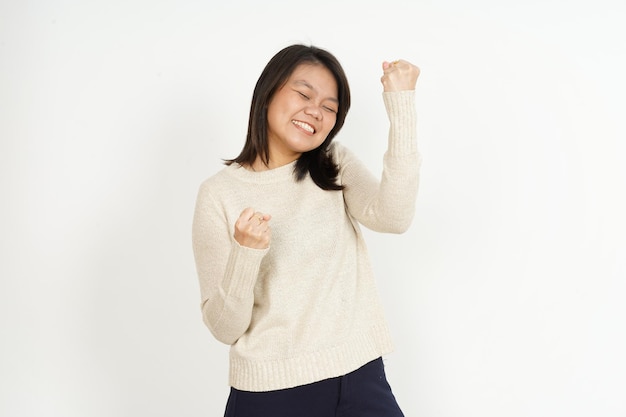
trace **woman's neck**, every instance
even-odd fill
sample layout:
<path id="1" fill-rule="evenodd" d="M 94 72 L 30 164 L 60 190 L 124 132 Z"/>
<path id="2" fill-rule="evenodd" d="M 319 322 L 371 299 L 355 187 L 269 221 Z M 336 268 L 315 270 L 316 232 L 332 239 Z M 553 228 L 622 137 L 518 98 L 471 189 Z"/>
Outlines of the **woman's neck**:
<path id="1" fill-rule="evenodd" d="M 254 162 L 250 165 L 246 164 L 243 166 L 247 169 L 258 172 L 259 171 L 265 171 L 270 170 L 284 166 L 289 164 L 295 161 L 298 157 L 286 158 L 274 158 L 270 157 L 267 166 L 264 162 L 258 155 Z"/>

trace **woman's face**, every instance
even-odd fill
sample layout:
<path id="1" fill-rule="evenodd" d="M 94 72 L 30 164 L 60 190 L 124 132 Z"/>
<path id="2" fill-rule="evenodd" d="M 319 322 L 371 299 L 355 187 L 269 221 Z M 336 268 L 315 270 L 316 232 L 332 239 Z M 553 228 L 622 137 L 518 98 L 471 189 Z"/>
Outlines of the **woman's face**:
<path id="1" fill-rule="evenodd" d="M 337 84 L 331 72 L 324 66 L 320 64 L 301 64 L 296 68 L 283 86 L 276 91 L 268 106 L 268 141 L 270 165 L 275 167 L 289 163 L 299 158 L 302 153 L 313 150 L 321 145 L 335 125 L 338 107 L 338 99 Z"/>

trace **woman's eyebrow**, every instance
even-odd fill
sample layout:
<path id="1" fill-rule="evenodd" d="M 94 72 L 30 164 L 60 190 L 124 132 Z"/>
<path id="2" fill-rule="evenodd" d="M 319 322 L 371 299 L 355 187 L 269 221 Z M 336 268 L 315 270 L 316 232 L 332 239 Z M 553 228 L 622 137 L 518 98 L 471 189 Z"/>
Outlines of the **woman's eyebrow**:
<path id="1" fill-rule="evenodd" d="M 294 84 L 302 85 L 313 91 L 317 93 L 317 91 L 310 83 L 305 80 L 296 80 L 295 79 Z M 332 97 L 327 98 L 327 99 L 334 102 L 338 104 L 339 102 L 338 98 Z"/>

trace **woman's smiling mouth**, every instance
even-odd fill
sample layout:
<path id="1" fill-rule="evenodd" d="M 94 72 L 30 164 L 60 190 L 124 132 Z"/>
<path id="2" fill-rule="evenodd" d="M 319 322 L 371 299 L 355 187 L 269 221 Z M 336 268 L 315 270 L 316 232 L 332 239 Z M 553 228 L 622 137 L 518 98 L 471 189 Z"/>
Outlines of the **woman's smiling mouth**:
<path id="1" fill-rule="evenodd" d="M 313 134 L 315 133 L 315 128 L 307 123 L 295 120 L 292 120 L 292 123 L 297 126 L 310 133 Z"/>

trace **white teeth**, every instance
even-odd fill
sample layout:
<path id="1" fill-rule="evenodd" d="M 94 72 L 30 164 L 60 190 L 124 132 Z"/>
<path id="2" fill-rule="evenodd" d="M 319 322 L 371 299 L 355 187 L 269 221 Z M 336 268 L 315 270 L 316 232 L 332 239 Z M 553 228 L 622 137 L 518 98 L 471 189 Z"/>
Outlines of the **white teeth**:
<path id="1" fill-rule="evenodd" d="M 293 124 L 302 128 L 311 133 L 314 133 L 314 128 L 310 125 L 306 123 L 294 120 L 292 120 L 292 122 Z"/>

